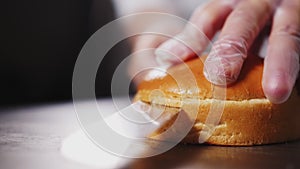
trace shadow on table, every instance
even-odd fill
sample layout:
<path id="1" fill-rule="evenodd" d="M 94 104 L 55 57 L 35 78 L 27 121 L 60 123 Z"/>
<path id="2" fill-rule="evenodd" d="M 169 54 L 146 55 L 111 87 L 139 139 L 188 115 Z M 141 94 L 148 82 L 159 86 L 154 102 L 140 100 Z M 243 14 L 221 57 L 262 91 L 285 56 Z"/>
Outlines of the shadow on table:
<path id="1" fill-rule="evenodd" d="M 212 146 L 206 145 L 178 145 L 169 151 L 157 156 L 146 158 L 141 159 L 137 159 L 130 164 L 123 168 L 141 169 L 145 169 L 162 168 L 166 169 L 177 168 L 203 168 L 207 169 L 214 168 L 221 168 L 225 169 L 238 168 L 268 168 L 277 169 L 288 168 L 286 169 L 300 168 L 300 142 L 289 142 L 291 143 L 276 144 L 263 146 L 241 147 Z"/>

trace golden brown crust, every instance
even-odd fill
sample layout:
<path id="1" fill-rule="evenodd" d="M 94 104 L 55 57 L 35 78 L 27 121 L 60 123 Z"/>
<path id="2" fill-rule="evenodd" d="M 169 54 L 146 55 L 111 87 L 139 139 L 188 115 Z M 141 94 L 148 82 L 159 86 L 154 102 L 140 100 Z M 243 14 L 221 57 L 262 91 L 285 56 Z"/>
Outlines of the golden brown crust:
<path id="1" fill-rule="evenodd" d="M 162 78 L 158 78 L 148 81 L 144 81 L 139 84 L 138 89 L 138 94 L 141 99 L 145 101 L 150 101 L 148 97 L 151 92 L 156 89 L 163 91 L 166 96 L 172 98 L 191 97 L 189 98 L 208 99 L 213 98 L 213 92 L 211 83 L 207 81 L 203 74 L 203 61 L 206 57 L 202 57 L 202 59 L 196 59 L 186 62 L 186 65 L 184 64 L 177 65 L 168 69 L 168 75 Z M 261 98 L 265 98 L 262 88 L 261 83 L 263 64 L 263 60 L 257 57 L 253 56 L 249 56 L 244 65 L 237 82 L 231 85 L 226 87 L 226 100 L 244 100 Z M 188 79 L 184 79 L 191 69 L 196 81 L 196 86 L 195 83 L 188 83 L 192 80 Z M 176 83 L 176 79 L 179 83 L 181 84 Z M 173 74 L 174 78 L 171 76 Z"/>
<path id="2" fill-rule="evenodd" d="M 277 105 L 270 103 L 264 96 L 261 85 L 261 80 L 263 67 L 262 60 L 256 57 L 250 56 L 242 70 L 240 77 L 237 83 L 227 87 L 225 106 L 219 123 L 212 134 L 206 142 L 210 144 L 225 145 L 254 145 L 274 143 L 300 139 L 300 98 L 297 94 L 296 90 L 293 91 L 292 95 L 287 102 Z M 199 58 L 186 63 L 190 67 L 197 80 L 197 86 L 188 86 L 191 84 L 184 84 L 183 89 L 180 89 L 172 77 L 168 76 L 158 79 L 154 79 L 150 81 L 145 81 L 140 84 L 138 92 L 134 100 L 140 100 L 149 103 L 158 104 L 168 106 L 163 113 L 171 113 L 175 116 L 177 111 L 184 110 L 182 101 L 189 98 L 191 108 L 199 101 L 200 101 L 197 117 L 193 127 L 183 141 L 187 143 L 198 143 L 200 132 L 206 127 L 204 123 L 212 105 L 211 102 L 215 99 L 211 90 L 211 85 L 204 77 L 202 73 L 203 65 Z M 156 139 L 164 139 L 159 137 L 159 134 L 168 129 L 176 118 L 171 118 L 158 130 L 153 133 L 150 137 Z M 185 69 L 181 64 L 170 69 L 171 72 L 184 75 Z M 199 93 L 195 93 L 197 87 L 201 89 Z M 183 112 L 189 112 L 188 110 Z"/>

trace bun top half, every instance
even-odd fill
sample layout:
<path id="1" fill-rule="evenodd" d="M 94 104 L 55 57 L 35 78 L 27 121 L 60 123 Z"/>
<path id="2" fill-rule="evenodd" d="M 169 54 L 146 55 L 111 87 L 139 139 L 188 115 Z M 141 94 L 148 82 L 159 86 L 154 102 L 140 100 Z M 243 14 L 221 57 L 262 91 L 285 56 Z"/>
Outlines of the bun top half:
<path id="1" fill-rule="evenodd" d="M 176 65 L 168 69 L 166 75 L 162 77 L 161 76 L 147 80 L 141 82 L 138 86 L 138 91 L 139 99 L 145 101 L 149 101 L 149 96 L 152 90 L 158 90 L 162 92 L 165 97 L 170 98 L 187 98 L 204 100 L 205 99 L 218 99 L 216 95 L 213 94 L 215 88 L 205 77 L 203 73 L 204 63 L 206 57 L 204 56 L 199 58 L 194 59 L 181 64 Z M 263 59 L 253 55 L 249 55 L 245 61 L 240 74 L 236 82 L 230 85 L 222 88 L 226 88 L 226 100 L 232 100 L 237 101 L 255 99 L 264 99 L 266 98 L 262 89 L 261 80 L 262 82 L 263 64 Z"/>

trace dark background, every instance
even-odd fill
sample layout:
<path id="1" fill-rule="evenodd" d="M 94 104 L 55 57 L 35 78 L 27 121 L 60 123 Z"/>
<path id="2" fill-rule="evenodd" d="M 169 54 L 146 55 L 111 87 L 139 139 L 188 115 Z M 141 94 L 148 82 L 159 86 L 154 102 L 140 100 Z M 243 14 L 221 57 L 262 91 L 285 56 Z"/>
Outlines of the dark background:
<path id="1" fill-rule="evenodd" d="M 1 95 L 0 106 L 5 106 L 67 101 L 72 100 L 72 75 L 75 62 L 78 55 L 82 47 L 89 37 L 98 29 L 115 18 L 112 5 L 110 0 L 28 0 L 24 1 L 20 0 L 10 0 L 0 4 L 1 16 L 1 50 L 0 73 L 1 81 L 0 85 Z M 129 52 L 129 45 L 124 41 L 114 47 L 105 57 L 99 68 L 96 83 L 96 93 L 98 97 L 106 97 L 110 95 L 110 84 L 111 76 L 115 68 L 118 64 Z"/>

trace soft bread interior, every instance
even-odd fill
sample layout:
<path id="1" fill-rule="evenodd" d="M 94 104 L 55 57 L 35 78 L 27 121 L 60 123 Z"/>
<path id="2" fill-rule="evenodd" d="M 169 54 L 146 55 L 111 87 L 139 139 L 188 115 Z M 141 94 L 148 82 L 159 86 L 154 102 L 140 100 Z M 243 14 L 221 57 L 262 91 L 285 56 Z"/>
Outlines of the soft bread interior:
<path id="1" fill-rule="evenodd" d="M 275 143 L 299 139 L 300 137 L 300 123 L 297 122 L 300 120 L 300 110 L 298 104 L 300 100 L 294 91 L 291 97 L 294 101 L 289 101 L 280 105 L 271 104 L 268 99 L 254 99 L 239 101 L 234 101 L 230 100 L 222 101 L 224 105 L 224 109 L 219 122 L 213 126 L 213 130 L 209 130 L 211 136 L 205 141 L 209 144 L 226 145 L 255 145 Z M 207 128 L 206 120 L 209 113 L 215 113 L 210 111 L 211 107 L 221 100 L 210 99 L 200 100 L 200 102 L 191 100 L 188 104 L 192 107 L 198 104 L 198 114 L 195 119 L 189 119 L 194 121 L 194 125 L 183 140 L 184 143 L 191 143 L 195 144 L 199 143 L 200 136 L 200 132 Z M 173 124 L 177 117 L 179 112 L 189 113 L 189 110 L 181 111 L 186 108 L 165 106 L 164 114 L 172 115 L 172 118 L 167 118 L 158 130 L 154 131 L 149 137 L 161 140 L 166 140 L 169 138 L 161 138 L 160 134 L 166 131 Z M 175 129 L 174 134 L 176 134 L 176 131 L 181 129 Z"/>
<path id="2" fill-rule="evenodd" d="M 191 143 L 199 143 L 203 133 L 207 131 L 210 137 L 205 142 L 209 144 L 226 145 L 254 145 L 276 143 L 299 139 L 300 137 L 300 98 L 295 88 L 287 102 L 278 105 L 270 103 L 263 93 L 261 85 L 261 80 L 263 67 L 262 60 L 252 56 L 248 56 L 237 83 L 226 87 L 226 92 L 224 96 L 220 97 L 214 95 L 211 84 L 207 81 L 203 75 L 203 65 L 200 59 L 195 59 L 188 62 L 184 65 L 180 65 L 170 68 L 169 73 L 182 75 L 182 81 L 185 82 L 184 75 L 187 67 L 191 70 L 196 78 L 197 86 L 189 84 L 189 79 L 186 79 L 186 83 L 180 85 L 176 84 L 176 80 L 169 75 L 155 79 L 144 81 L 138 86 L 138 90 L 135 99 L 146 103 L 165 107 L 163 114 L 170 115 L 174 118 L 168 118 L 160 128 L 152 133 L 149 137 L 163 140 L 169 138 L 162 138 L 161 134 L 172 126 L 179 112 L 187 113 L 186 117 L 191 117 L 190 112 L 197 110 L 197 114 L 193 119 L 189 119 L 194 124 L 182 142 Z M 211 124 L 207 124 L 207 117 L 212 114 L 213 115 L 218 113 L 212 111 L 214 106 L 219 106 L 223 105 L 220 117 L 215 125 L 211 129 Z M 174 134 L 181 128 L 174 128 Z"/>

